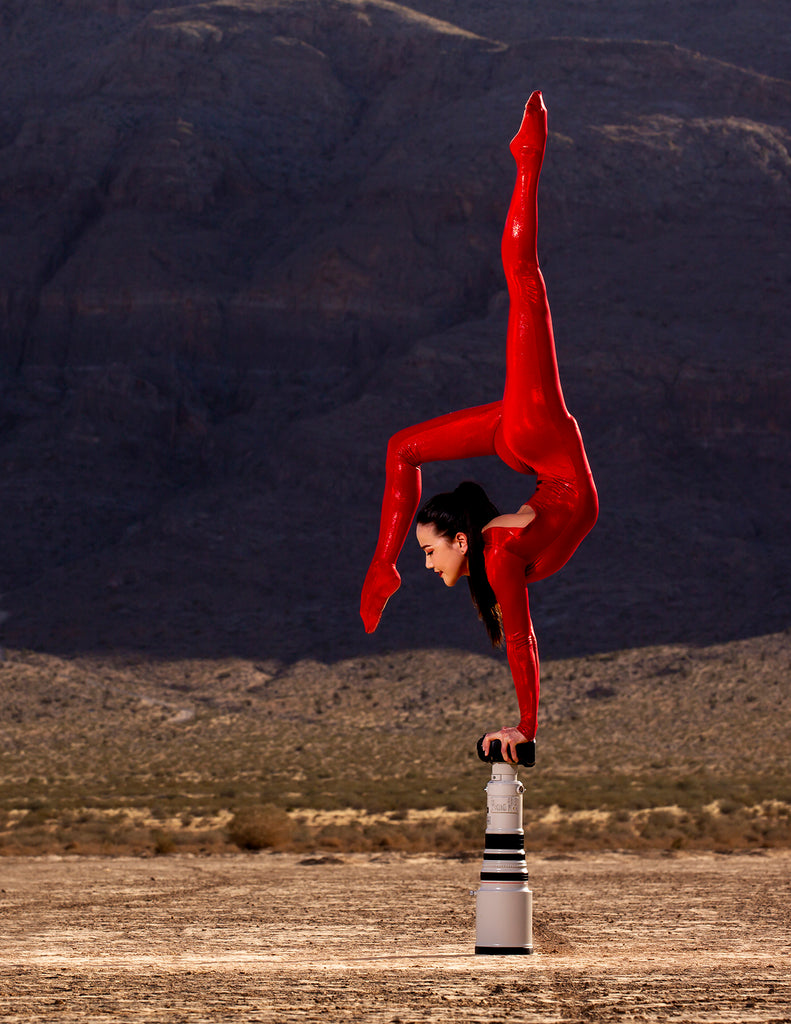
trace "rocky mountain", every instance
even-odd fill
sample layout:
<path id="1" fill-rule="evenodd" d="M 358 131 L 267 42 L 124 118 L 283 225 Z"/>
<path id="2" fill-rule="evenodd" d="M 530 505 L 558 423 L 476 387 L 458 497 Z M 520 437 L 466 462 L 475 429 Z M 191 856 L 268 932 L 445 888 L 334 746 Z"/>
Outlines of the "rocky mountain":
<path id="1" fill-rule="evenodd" d="M 486 650 L 464 592 L 439 593 L 414 549 L 401 556 L 403 583 L 375 636 L 365 637 L 357 613 L 359 587 L 376 539 L 386 437 L 406 423 L 499 397 L 502 386 L 506 302 L 498 243 L 513 178 L 508 144 L 532 88 L 544 91 L 552 131 L 541 187 L 541 259 L 550 292 L 566 401 L 581 425 L 601 495 L 601 521 L 567 568 L 530 592 L 543 653 L 560 655 L 667 642 L 711 642 L 775 631 L 789 624 L 789 283 L 791 272 L 791 14 L 781 2 L 677 5 L 569 0 L 547 5 L 419 0 L 410 7 L 382 0 L 232 0 L 178 5 L 150 0 L 6 0 L 0 9 L 0 339 L 1 593 L 5 644 L 61 653 L 121 649 L 153 656 L 339 657 L 391 648 L 447 646 Z M 474 475 L 506 510 L 526 500 L 525 481 L 494 462 L 433 467 L 424 474 L 427 494 Z"/>

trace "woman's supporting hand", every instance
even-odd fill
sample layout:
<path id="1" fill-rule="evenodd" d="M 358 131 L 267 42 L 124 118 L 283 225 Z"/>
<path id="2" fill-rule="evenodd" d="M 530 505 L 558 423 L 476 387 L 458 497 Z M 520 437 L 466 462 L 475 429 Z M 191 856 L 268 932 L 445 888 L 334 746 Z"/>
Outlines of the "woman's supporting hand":
<path id="1" fill-rule="evenodd" d="M 360 612 L 366 632 L 371 633 L 376 630 L 387 602 L 400 586 L 401 578 L 395 566 L 391 563 L 374 560 L 369 567 L 362 590 Z"/>
<path id="2" fill-rule="evenodd" d="M 484 736 L 482 744 L 484 754 L 488 756 L 490 744 L 494 740 L 500 740 L 502 755 L 505 761 L 512 764 L 518 764 L 518 758 L 516 750 L 517 745 L 528 741 L 528 737 L 523 734 L 517 727 L 502 727 L 499 731 L 488 733 Z"/>

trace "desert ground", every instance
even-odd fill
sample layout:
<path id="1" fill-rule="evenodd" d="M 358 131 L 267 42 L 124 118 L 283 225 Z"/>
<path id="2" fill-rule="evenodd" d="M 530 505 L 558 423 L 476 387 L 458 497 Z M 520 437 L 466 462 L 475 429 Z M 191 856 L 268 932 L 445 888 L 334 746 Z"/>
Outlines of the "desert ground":
<path id="1" fill-rule="evenodd" d="M 0 944 L 0 1013 L 4 1022 L 201 1021 L 236 1019 L 252 1022 L 376 1021 L 389 1022 L 599 1021 L 758 1022 L 791 1022 L 789 898 L 791 891 L 791 853 L 778 851 L 743 855 L 685 854 L 646 857 L 620 853 L 531 857 L 535 954 L 531 956 L 474 956 L 474 897 L 478 861 L 384 854 L 309 857 L 278 853 L 213 857 L 125 858 L 9 858 L 2 862 L 3 929 Z"/>

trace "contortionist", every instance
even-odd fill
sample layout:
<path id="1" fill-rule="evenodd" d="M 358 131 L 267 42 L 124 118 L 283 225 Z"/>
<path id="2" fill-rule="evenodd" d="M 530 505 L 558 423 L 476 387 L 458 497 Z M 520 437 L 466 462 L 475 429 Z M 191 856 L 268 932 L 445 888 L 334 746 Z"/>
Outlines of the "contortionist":
<path id="1" fill-rule="evenodd" d="M 510 300 L 506 355 L 506 381 L 502 401 L 453 412 L 397 432 L 389 441 L 386 460 L 386 479 L 377 547 L 363 586 L 360 611 L 367 633 L 376 630 L 386 603 L 401 584 L 396 562 L 417 511 L 417 539 L 429 568 L 450 588 L 467 576 L 474 603 L 494 645 L 504 642 L 521 713 L 518 724 L 487 733 L 483 746 L 486 754 L 492 739 L 500 739 L 504 757 L 516 762 L 516 744 L 535 738 L 539 695 L 539 658 L 529 608 L 527 585 L 555 573 L 566 563 L 598 518 L 597 494 L 578 425 L 566 408 L 560 383 L 549 306 L 537 252 L 537 190 L 547 139 L 547 112 L 540 92 L 533 92 L 526 106 L 522 123 L 510 146 L 518 170 L 502 241 L 502 257 Z M 427 462 L 495 455 L 516 472 L 537 476 L 536 492 L 513 514 L 500 515 L 479 484 L 464 482 L 453 492 L 437 495 L 420 508 L 422 464 Z"/>

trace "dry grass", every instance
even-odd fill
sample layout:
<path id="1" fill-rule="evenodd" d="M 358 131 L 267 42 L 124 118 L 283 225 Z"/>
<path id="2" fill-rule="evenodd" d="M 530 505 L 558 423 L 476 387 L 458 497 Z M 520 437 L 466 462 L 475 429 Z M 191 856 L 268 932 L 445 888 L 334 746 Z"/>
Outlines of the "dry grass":
<path id="1" fill-rule="evenodd" d="M 511 686 L 504 661 L 451 651 L 424 651 L 322 664 L 304 661 L 290 666 L 248 661 L 148 663 L 133 659 L 66 659 L 20 651 L 6 653 L 0 671 L 8 715 L 0 739 L 0 852 L 167 853 L 178 850 L 271 849 L 438 850 L 454 855 L 479 850 L 488 770 L 474 755 L 475 739 L 512 714 Z M 791 845 L 791 740 L 788 729 L 790 637 L 784 633 L 708 648 L 660 647 L 544 664 L 538 766 L 525 772 L 526 840 L 531 849 L 627 848 L 732 849 Z"/>

